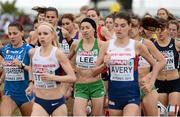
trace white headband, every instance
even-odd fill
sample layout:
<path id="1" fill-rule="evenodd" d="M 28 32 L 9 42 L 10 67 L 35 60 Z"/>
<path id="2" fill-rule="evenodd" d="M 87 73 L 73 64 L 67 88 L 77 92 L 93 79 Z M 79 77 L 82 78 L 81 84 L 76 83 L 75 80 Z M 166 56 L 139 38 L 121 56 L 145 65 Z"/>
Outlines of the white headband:
<path id="1" fill-rule="evenodd" d="M 49 30 L 53 32 L 53 29 L 49 26 L 45 24 L 41 24 L 40 26 L 39 24 L 39 28 L 41 26 L 46 26 Z"/>

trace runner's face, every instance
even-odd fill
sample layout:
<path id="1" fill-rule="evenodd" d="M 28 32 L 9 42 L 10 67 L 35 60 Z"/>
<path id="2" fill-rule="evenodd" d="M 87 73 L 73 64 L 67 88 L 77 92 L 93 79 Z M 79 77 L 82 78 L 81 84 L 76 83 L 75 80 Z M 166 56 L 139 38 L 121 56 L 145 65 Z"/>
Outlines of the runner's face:
<path id="1" fill-rule="evenodd" d="M 113 24 L 113 19 L 111 18 L 106 18 L 106 19 L 105 23 L 107 28 L 109 29 L 107 30 L 112 30 L 114 25 Z"/>
<path id="2" fill-rule="evenodd" d="M 129 36 L 132 38 L 134 38 L 139 34 L 139 30 L 138 26 L 134 26 L 136 27 L 132 27 L 129 32 Z"/>
<path id="3" fill-rule="evenodd" d="M 163 40 L 168 39 L 168 30 L 166 28 L 162 29 L 158 28 L 157 31 L 158 38 L 159 40 Z"/>
<path id="4" fill-rule="evenodd" d="M 98 25 L 103 26 L 105 26 L 105 24 L 104 20 L 99 20 Z"/>
<path id="5" fill-rule="evenodd" d="M 168 19 L 168 15 L 165 10 L 159 10 L 158 13 L 158 17 L 166 20 Z"/>
<path id="6" fill-rule="evenodd" d="M 128 23 L 125 19 L 116 18 L 114 22 L 114 28 L 117 38 L 120 39 L 128 37 L 128 33 L 130 29 L 130 27 Z"/>
<path id="7" fill-rule="evenodd" d="M 53 11 L 48 11 L 47 13 L 46 11 L 46 16 L 45 21 L 46 21 L 54 26 L 56 26 L 56 25 L 58 21 L 58 17 L 57 17 L 55 12 Z"/>
<path id="8" fill-rule="evenodd" d="M 169 34 L 170 37 L 175 39 L 177 37 L 178 29 L 177 31 L 177 26 L 174 24 L 169 24 L 168 30 Z"/>
<path id="9" fill-rule="evenodd" d="M 82 34 L 83 38 L 88 39 L 94 37 L 95 30 L 93 28 L 90 23 L 86 22 L 82 22 L 84 23 L 81 23 L 80 30 Z"/>
<path id="10" fill-rule="evenodd" d="M 63 18 L 62 21 L 62 27 L 66 29 L 69 33 L 72 32 L 72 31 L 74 28 L 73 22 L 67 18 Z"/>
<path id="11" fill-rule="evenodd" d="M 45 15 L 46 14 L 42 13 L 38 15 L 38 23 L 43 23 L 45 20 Z"/>
<path id="12" fill-rule="evenodd" d="M 156 32 L 153 31 L 144 29 L 145 34 L 147 39 L 151 39 L 153 34 Z"/>
<path id="13" fill-rule="evenodd" d="M 131 23 L 135 25 L 135 26 L 140 25 L 140 21 L 139 23 L 138 19 L 133 19 L 132 17 L 131 22 Z"/>
<path id="14" fill-rule="evenodd" d="M 8 36 L 12 45 L 15 46 L 17 46 L 22 40 L 23 34 L 24 33 L 20 31 L 17 27 L 13 26 L 12 27 L 8 27 Z"/>
<path id="15" fill-rule="evenodd" d="M 87 17 L 92 19 L 96 22 L 98 22 L 99 18 L 97 14 L 96 15 L 96 11 L 92 10 L 89 10 L 87 13 Z"/>
<path id="16" fill-rule="evenodd" d="M 40 42 L 40 43 L 42 46 L 50 44 L 52 44 L 52 37 L 53 37 L 52 33 L 52 29 L 49 28 L 51 27 L 44 25 L 42 25 L 38 27 L 37 30 L 38 34 L 38 38 Z"/>

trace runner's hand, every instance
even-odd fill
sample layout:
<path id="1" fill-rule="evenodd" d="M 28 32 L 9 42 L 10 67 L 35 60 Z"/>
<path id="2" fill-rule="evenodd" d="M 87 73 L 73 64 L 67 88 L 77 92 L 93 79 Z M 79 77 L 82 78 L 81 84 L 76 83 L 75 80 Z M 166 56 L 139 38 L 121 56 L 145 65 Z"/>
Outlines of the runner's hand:
<path id="1" fill-rule="evenodd" d="M 14 59 L 12 63 L 13 63 L 13 65 L 20 67 L 21 67 L 21 63 L 18 59 Z"/>
<path id="2" fill-rule="evenodd" d="M 145 92 L 148 93 L 152 91 L 153 84 L 150 82 L 151 76 L 150 72 L 149 74 L 148 74 L 141 79 L 140 82 L 141 89 Z"/>
<path id="3" fill-rule="evenodd" d="M 43 73 L 41 74 L 40 75 L 41 79 L 45 81 L 49 81 L 48 80 L 50 81 L 53 80 L 54 76 L 55 75 L 47 73 Z"/>
<path id="4" fill-rule="evenodd" d="M 141 86 L 141 88 L 144 92 L 146 94 L 150 93 L 152 90 L 152 86 L 151 85 L 147 83 L 143 83 Z"/>
<path id="5" fill-rule="evenodd" d="M 148 79 L 144 78 L 142 78 L 140 82 L 140 86 L 141 88 L 145 93 L 146 94 L 150 92 L 151 92 L 152 88 L 152 86 L 150 82 L 148 82 Z"/>
<path id="6" fill-rule="evenodd" d="M 29 85 L 25 91 L 26 93 L 26 95 L 31 95 L 33 93 L 34 85 L 32 83 L 30 84 Z"/>

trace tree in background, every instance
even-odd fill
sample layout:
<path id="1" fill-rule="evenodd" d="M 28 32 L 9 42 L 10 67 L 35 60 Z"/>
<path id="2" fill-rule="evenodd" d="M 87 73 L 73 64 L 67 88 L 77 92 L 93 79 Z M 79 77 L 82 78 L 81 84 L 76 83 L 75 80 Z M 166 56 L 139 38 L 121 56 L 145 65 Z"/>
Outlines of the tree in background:
<path id="1" fill-rule="evenodd" d="M 7 1 L 3 3 L 4 2 L 0 1 L 0 12 L 1 10 L 0 14 L 9 14 L 13 16 L 16 16 L 18 18 L 20 16 L 25 15 L 24 11 L 23 10 L 19 10 L 16 6 L 16 0 L 14 0 L 11 2 Z"/>
<path id="2" fill-rule="evenodd" d="M 0 1 L 1 14 L 7 13 L 10 14 L 17 14 L 18 12 L 18 8 L 16 8 L 15 3 L 16 5 L 16 0 L 14 0 L 11 2 L 7 1 L 4 3 Z"/>
<path id="3" fill-rule="evenodd" d="M 6 38 L 7 30 L 7 26 L 8 26 L 10 22 L 16 21 L 23 25 L 24 27 L 25 32 L 27 29 L 27 31 L 31 29 L 31 26 L 28 26 L 32 23 L 28 15 L 24 13 L 24 11 L 17 8 L 16 5 L 17 0 L 13 0 L 12 2 L 6 1 L 7 2 L 3 2 L 0 0 L 0 12 L 1 16 L 0 21 L 0 37 L 1 39 L 2 35 Z"/>

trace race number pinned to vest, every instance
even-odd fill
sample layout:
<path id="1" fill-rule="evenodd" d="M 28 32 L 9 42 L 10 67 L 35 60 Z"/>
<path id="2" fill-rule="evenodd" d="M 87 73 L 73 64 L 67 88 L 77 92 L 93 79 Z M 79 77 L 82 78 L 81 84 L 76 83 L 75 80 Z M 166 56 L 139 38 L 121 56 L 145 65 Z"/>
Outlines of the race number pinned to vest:
<path id="1" fill-rule="evenodd" d="M 98 54 L 98 50 L 96 49 L 92 50 L 94 51 L 78 51 L 76 59 L 77 67 L 81 68 L 90 69 L 88 68 L 93 68 L 96 64 L 96 62 Z"/>
<path id="2" fill-rule="evenodd" d="M 12 62 L 13 61 L 11 61 L 7 62 L 4 66 L 5 74 L 5 80 L 8 81 L 21 81 L 25 80 L 24 75 L 24 70 L 19 68 L 19 67 L 13 65 Z"/>
<path id="3" fill-rule="evenodd" d="M 164 71 L 166 71 L 175 69 L 174 56 L 173 50 L 168 50 L 170 51 L 163 51 L 162 53 L 164 57 L 165 57 L 167 62 L 166 61 L 166 65 L 163 70 Z"/>
<path id="4" fill-rule="evenodd" d="M 56 81 L 43 81 L 41 78 L 41 73 L 43 73 L 56 74 L 51 70 L 49 70 L 45 68 L 36 68 L 34 73 L 33 71 L 33 75 L 35 83 L 36 88 L 47 89 L 57 88 L 57 86 Z"/>
<path id="5" fill-rule="evenodd" d="M 129 59 L 131 60 L 114 60 L 112 64 L 111 62 L 112 65 L 110 66 L 111 76 L 111 80 L 118 81 L 134 81 L 134 59 Z"/>

